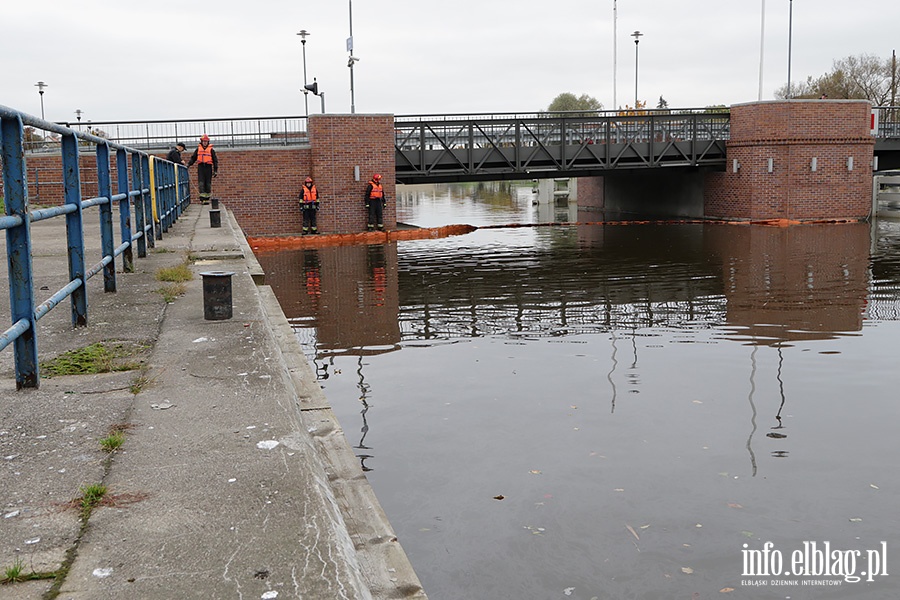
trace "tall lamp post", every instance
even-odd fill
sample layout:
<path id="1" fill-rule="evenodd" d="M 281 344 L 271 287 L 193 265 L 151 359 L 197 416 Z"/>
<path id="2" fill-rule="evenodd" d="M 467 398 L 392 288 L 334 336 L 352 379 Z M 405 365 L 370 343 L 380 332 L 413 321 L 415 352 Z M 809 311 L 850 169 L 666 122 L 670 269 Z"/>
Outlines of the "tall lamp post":
<path id="1" fill-rule="evenodd" d="M 613 0 L 613 84 L 612 88 L 613 94 L 613 103 L 612 107 L 615 111 L 617 108 L 617 1 Z"/>
<path id="2" fill-rule="evenodd" d="M 788 48 L 788 56 L 787 79 L 788 84 L 787 91 L 787 98 L 791 99 L 793 95 L 791 81 L 792 35 L 792 12 L 793 0 L 789 0 L 789 25 Z"/>
<path id="3" fill-rule="evenodd" d="M 763 91 L 763 81 L 764 59 L 765 24 L 765 0 L 761 0 L 761 22 L 760 45 L 759 79 L 758 86 L 758 101 L 762 101 Z"/>
<path id="4" fill-rule="evenodd" d="M 353 40 L 352 17 L 352 0 L 349 0 L 349 21 L 350 35 L 347 41 L 347 51 L 349 52 L 348 65 L 350 72 L 351 111 L 351 114 L 355 113 L 354 73 L 354 65 L 359 59 L 353 56 Z"/>
<path id="5" fill-rule="evenodd" d="M 306 38 L 310 33 L 304 29 L 296 34 L 301 37 L 303 63 L 304 102 L 305 104 L 305 114 L 307 118 L 309 117 L 308 104 L 308 95 L 309 91 L 306 87 L 307 83 L 307 77 L 306 54 L 305 50 Z"/>
<path id="6" fill-rule="evenodd" d="M 634 107 L 636 111 L 638 108 L 638 56 L 639 38 L 644 35 L 639 31 L 636 30 L 630 35 L 635 38 L 635 102 Z"/>
<path id="7" fill-rule="evenodd" d="M 43 101 L 44 89 L 46 87 L 50 87 L 45 82 L 39 81 L 34 85 L 39 88 L 39 92 L 41 105 L 41 117 L 43 121 L 45 119 L 44 112 L 44 105 Z"/>

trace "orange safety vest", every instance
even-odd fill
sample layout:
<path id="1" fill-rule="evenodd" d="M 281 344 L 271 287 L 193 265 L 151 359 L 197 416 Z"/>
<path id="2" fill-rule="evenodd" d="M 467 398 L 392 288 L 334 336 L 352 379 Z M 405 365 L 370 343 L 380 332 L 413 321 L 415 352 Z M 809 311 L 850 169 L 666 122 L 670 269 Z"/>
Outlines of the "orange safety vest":
<path id="1" fill-rule="evenodd" d="M 311 188 L 304 185 L 303 188 L 303 201 L 304 203 L 317 201 L 317 189 L 315 185 L 311 186 Z"/>
<path id="2" fill-rule="evenodd" d="M 370 199 L 379 199 L 383 198 L 383 188 L 381 184 L 373 181 L 369 181 L 372 188 L 370 195 Z"/>
<path id="3" fill-rule="evenodd" d="M 197 162 L 203 164 L 213 164 L 212 155 L 212 144 L 209 144 L 205 149 L 202 144 L 198 145 Z"/>

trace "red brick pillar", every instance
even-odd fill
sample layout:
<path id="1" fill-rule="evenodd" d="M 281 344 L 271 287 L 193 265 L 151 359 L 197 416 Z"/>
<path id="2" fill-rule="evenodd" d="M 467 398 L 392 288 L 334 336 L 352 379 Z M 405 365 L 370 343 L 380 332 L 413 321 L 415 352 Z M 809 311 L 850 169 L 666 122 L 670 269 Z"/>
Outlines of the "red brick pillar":
<path id="1" fill-rule="evenodd" d="M 319 230 L 325 233 L 350 233 L 366 231 L 367 218 L 364 202 L 364 193 L 368 182 L 375 173 L 381 174 L 383 186 L 388 199 L 384 214 L 384 226 L 389 229 L 396 228 L 396 195 L 394 135 L 393 115 L 326 114 L 309 116 L 309 134 L 311 149 L 312 176 L 323 199 L 318 217 Z M 357 167 L 360 176 L 356 180 Z"/>
<path id="2" fill-rule="evenodd" d="M 870 214 L 872 199 L 872 168 L 874 140 L 869 131 L 871 106 L 866 100 L 791 100 L 734 105 L 731 109 L 731 132 L 728 144 L 726 172 L 708 175 L 704 196 L 706 217 L 757 220 L 784 219 L 801 221 L 818 220 L 863 220 Z"/>

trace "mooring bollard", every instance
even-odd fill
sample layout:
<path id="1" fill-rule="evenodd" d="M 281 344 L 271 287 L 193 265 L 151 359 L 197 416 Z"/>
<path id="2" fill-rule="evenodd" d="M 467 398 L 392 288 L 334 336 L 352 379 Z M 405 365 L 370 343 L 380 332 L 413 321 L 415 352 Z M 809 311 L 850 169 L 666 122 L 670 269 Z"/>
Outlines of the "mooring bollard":
<path id="1" fill-rule="evenodd" d="M 226 320 L 232 318 L 232 287 L 231 278 L 235 272 L 212 271 L 200 273 L 203 283 L 204 320 Z"/>
<path id="2" fill-rule="evenodd" d="M 216 210 L 209 210 L 210 228 L 221 228 L 221 215 L 220 210 L 216 209 Z"/>
<path id="3" fill-rule="evenodd" d="M 219 208 L 219 199 L 214 197 L 212 198 L 211 199 L 211 209 L 216 210 L 220 209 Z"/>

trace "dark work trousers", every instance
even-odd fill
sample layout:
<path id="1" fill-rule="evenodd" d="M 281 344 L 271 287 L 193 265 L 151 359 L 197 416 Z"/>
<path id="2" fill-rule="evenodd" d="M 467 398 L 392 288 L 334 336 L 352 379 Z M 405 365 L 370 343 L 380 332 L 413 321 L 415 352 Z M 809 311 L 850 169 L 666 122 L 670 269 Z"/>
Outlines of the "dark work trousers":
<path id="1" fill-rule="evenodd" d="M 213 165 L 204 163 L 198 163 L 198 169 L 197 167 L 199 193 L 201 200 L 208 199 L 211 195 L 211 185 L 213 174 Z"/>
<path id="2" fill-rule="evenodd" d="M 377 229 L 382 230 L 384 229 L 383 220 L 383 209 L 385 203 L 383 199 L 371 199 L 368 203 L 368 229 L 372 230 L 377 227 Z"/>
<path id="3" fill-rule="evenodd" d="M 305 234 L 310 232 L 317 233 L 317 209 L 313 206 L 308 208 L 305 203 L 302 207 L 302 216 L 303 220 L 302 231 Z"/>

